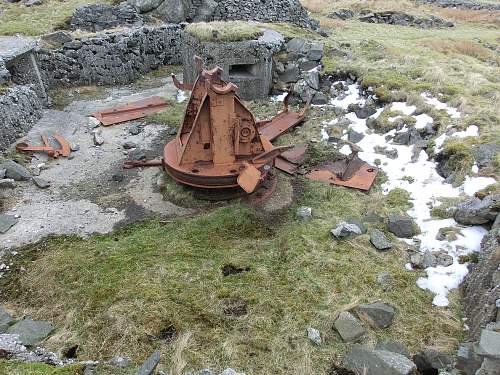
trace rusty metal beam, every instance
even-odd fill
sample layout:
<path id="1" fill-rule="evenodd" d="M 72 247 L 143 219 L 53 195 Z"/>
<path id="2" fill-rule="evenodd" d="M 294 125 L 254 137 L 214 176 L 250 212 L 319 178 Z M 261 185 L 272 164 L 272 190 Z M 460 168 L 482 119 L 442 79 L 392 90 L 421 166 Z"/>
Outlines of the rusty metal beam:
<path id="1" fill-rule="evenodd" d="M 153 96 L 153 97 L 129 103 L 125 105 L 92 113 L 92 116 L 99 120 L 103 126 L 108 126 L 132 120 L 139 119 L 160 111 L 167 107 L 167 103 L 166 100 L 158 96 Z"/>

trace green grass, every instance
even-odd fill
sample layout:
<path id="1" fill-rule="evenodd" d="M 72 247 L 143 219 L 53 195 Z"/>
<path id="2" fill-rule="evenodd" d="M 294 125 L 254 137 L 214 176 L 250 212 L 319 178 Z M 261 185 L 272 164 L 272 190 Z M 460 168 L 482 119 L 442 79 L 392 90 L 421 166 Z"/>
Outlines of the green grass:
<path id="1" fill-rule="evenodd" d="M 42 5 L 30 7 L 25 6 L 21 3 L 15 3 L 11 4 L 6 2 L 0 2 L 0 35 L 13 35 L 18 33 L 28 36 L 35 36 L 47 33 L 55 29 L 64 27 L 65 22 L 73 13 L 77 7 L 95 2 L 91 0 L 66 0 L 62 1 L 56 0 L 46 0 Z M 105 0 L 100 3 L 108 2 Z"/>
<path id="2" fill-rule="evenodd" d="M 258 25 L 242 21 L 216 21 L 212 22 L 202 22 L 190 24 L 186 27 L 185 31 L 201 41 L 216 42 L 232 42 L 256 39 L 260 37 L 263 33 L 261 29 Z"/>
<path id="3" fill-rule="evenodd" d="M 73 365 L 67 366 L 60 368 L 44 364 L 36 364 L 38 363 L 31 364 L 11 362 L 4 361 L 0 360 L 0 375 L 83 375 L 84 366 L 80 365 Z"/>
<path id="4" fill-rule="evenodd" d="M 453 297 L 450 310 L 429 309 L 433 296 L 415 286 L 418 273 L 404 271 L 404 247 L 398 247 L 389 253 L 379 253 L 369 244 L 367 235 L 336 243 L 330 238 L 329 230 L 344 217 L 361 218 L 366 209 L 384 211 L 386 207 L 379 190 L 369 196 L 360 192 L 302 180 L 302 194 L 296 204 L 311 206 L 316 217 L 308 221 L 294 220 L 295 205 L 281 218 L 281 222 L 270 221 L 252 208 L 236 204 L 190 218 L 176 219 L 167 223 L 153 219 L 107 235 L 97 235 L 85 240 L 72 237 L 61 237 L 49 239 L 20 251 L 26 258 L 15 267 L 25 266 L 27 273 L 12 272 L 10 278 L 0 280 L 4 296 L 12 306 L 39 318 L 48 319 L 56 324 L 56 332 L 45 344 L 55 351 L 70 341 L 79 343 L 79 358 L 108 359 L 116 355 L 131 356 L 137 364 L 154 349 L 160 348 L 163 354 L 161 369 L 169 370 L 179 344 L 178 339 L 162 340 L 161 335 L 167 327 L 174 327 L 178 337 L 191 336 L 182 352 L 189 369 L 233 367 L 244 370 L 248 374 L 295 374 L 309 363 L 311 373 L 322 373 L 348 349 L 331 328 L 334 315 L 353 301 L 369 302 L 379 298 L 394 305 L 398 310 L 395 323 L 390 329 L 371 332 L 371 338 L 402 340 L 413 352 L 427 345 L 445 346 L 449 350 L 462 336 L 456 301 Z M 395 281 L 394 289 L 386 293 L 376 284 L 376 275 L 385 270 L 390 271 Z M 310 325 L 321 331 L 327 343 L 315 349 L 308 341 L 305 330 Z M 228 263 L 250 270 L 224 278 L 220 268 Z M 243 304 L 247 305 L 247 314 L 237 317 L 229 314 L 228 309 Z"/>
<path id="5" fill-rule="evenodd" d="M 169 101 L 166 109 L 162 111 L 147 117 L 146 121 L 149 123 L 158 123 L 163 124 L 171 128 L 179 128 L 183 120 L 184 116 L 185 109 L 187 105 L 188 101 L 187 100 L 179 104 L 177 101 Z"/>

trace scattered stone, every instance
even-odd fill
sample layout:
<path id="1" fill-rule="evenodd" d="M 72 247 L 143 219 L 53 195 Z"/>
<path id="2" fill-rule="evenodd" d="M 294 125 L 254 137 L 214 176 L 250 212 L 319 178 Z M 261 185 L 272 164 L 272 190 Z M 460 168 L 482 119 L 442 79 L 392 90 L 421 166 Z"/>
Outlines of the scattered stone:
<path id="1" fill-rule="evenodd" d="M 112 180 L 116 182 L 122 182 L 124 179 L 124 174 L 120 172 L 117 173 L 112 175 Z"/>
<path id="2" fill-rule="evenodd" d="M 49 322 L 43 321 L 35 321 L 28 317 L 24 318 L 8 328 L 7 332 L 11 334 L 15 334 L 19 335 L 19 342 L 24 345 L 29 346 L 34 345 L 44 340 L 54 329 L 53 325 Z"/>
<path id="3" fill-rule="evenodd" d="M 125 368 L 130 366 L 131 364 L 131 363 L 130 359 L 119 356 L 115 356 L 117 357 L 113 357 L 109 362 L 112 366 L 120 368 Z"/>
<path id="4" fill-rule="evenodd" d="M 459 231 L 457 228 L 453 227 L 443 227 L 445 228 L 440 228 L 437 235 L 436 234 L 436 239 L 440 241 L 447 241 L 451 242 L 457 240 Z"/>
<path id="5" fill-rule="evenodd" d="M 359 119 L 365 119 L 376 113 L 377 108 L 372 98 L 372 100 L 367 99 L 363 107 L 359 104 L 350 104 L 347 111 L 354 112 Z"/>
<path id="6" fill-rule="evenodd" d="M 363 133 L 359 133 L 351 129 L 348 133 L 348 140 L 353 143 L 357 143 L 361 141 L 365 136 Z"/>
<path id="7" fill-rule="evenodd" d="M 13 226 L 18 222 L 18 220 L 15 216 L 4 214 L 0 214 L 0 233 L 3 234 L 5 233 Z"/>
<path id="8" fill-rule="evenodd" d="M 394 308 L 386 303 L 380 302 L 376 302 L 371 304 L 361 304 L 356 307 L 356 311 L 359 317 L 368 323 L 371 327 L 376 328 L 385 328 L 389 327 L 392 323 L 394 318 L 395 312 Z"/>
<path id="9" fill-rule="evenodd" d="M 500 152 L 500 145 L 497 143 L 489 143 L 477 145 L 472 147 L 471 150 L 475 158 L 477 165 L 481 168 L 486 167 L 494 158 L 496 154 Z"/>
<path id="10" fill-rule="evenodd" d="M 360 345 L 354 345 L 351 351 L 346 356 L 344 359 L 344 366 L 349 369 L 361 374 L 376 375 L 411 375 L 415 374 L 416 367 L 415 364 L 403 355 L 389 351 L 373 350 L 363 347 Z M 364 369 L 369 369 L 369 372 L 368 372 Z"/>
<path id="11" fill-rule="evenodd" d="M 207 369 L 205 369 L 192 373 L 190 372 L 185 375 L 215 375 L 211 370 Z"/>
<path id="12" fill-rule="evenodd" d="M 146 160 L 146 152 L 143 150 L 137 148 L 128 152 L 129 157 L 133 160 L 139 161 L 140 160 Z"/>
<path id="13" fill-rule="evenodd" d="M 245 373 L 240 373 L 231 368 L 228 368 L 219 374 L 222 375 L 245 375 Z"/>
<path id="14" fill-rule="evenodd" d="M 343 20 L 349 19 L 353 18 L 355 14 L 352 10 L 346 9 L 340 9 L 328 14 L 329 19 L 330 18 L 337 18 Z"/>
<path id="15" fill-rule="evenodd" d="M 500 332 L 495 331 L 486 329 L 482 329 L 477 350 L 476 351 L 479 355 L 490 357 L 488 358 L 500 359 Z"/>
<path id="16" fill-rule="evenodd" d="M 0 182 L 0 189 L 12 189 L 16 187 L 15 181 L 12 179 L 1 179 Z"/>
<path id="17" fill-rule="evenodd" d="M 129 133 L 132 135 L 136 135 L 140 134 L 141 130 L 140 126 L 138 125 L 132 125 L 129 129 Z"/>
<path id="18" fill-rule="evenodd" d="M 313 343 L 317 345 L 321 345 L 322 341 L 322 339 L 320 333 L 317 329 L 310 327 L 307 328 L 308 337 Z"/>
<path id="19" fill-rule="evenodd" d="M 419 372 L 423 374 L 432 373 L 437 373 L 441 369 L 445 369 L 449 365 L 453 364 L 453 359 L 450 355 L 443 353 L 437 351 L 429 348 L 414 355 L 413 360 L 416 365 Z"/>
<path id="20" fill-rule="evenodd" d="M 320 91 L 319 91 L 314 94 L 314 95 L 311 103 L 314 105 L 324 105 L 328 104 L 328 99 L 324 93 Z"/>
<path id="21" fill-rule="evenodd" d="M 89 122 L 89 126 L 92 128 L 95 128 L 100 126 L 100 121 L 94 117 L 90 116 L 88 118 Z"/>
<path id="22" fill-rule="evenodd" d="M 58 48 L 62 47 L 65 43 L 69 42 L 73 39 L 72 38 L 70 34 L 64 31 L 60 30 L 58 30 L 42 36 L 41 39 L 42 42 L 45 47 L 54 48 Z"/>
<path id="23" fill-rule="evenodd" d="M 338 224 L 335 228 L 331 229 L 330 233 L 331 233 L 334 238 L 340 239 L 345 238 L 352 235 L 359 235 L 363 233 L 363 230 L 359 226 L 355 224 L 342 221 L 342 222 Z"/>
<path id="24" fill-rule="evenodd" d="M 137 144 L 134 142 L 128 141 L 124 143 L 122 144 L 124 145 L 122 145 L 124 149 L 130 149 L 137 148 Z"/>
<path id="25" fill-rule="evenodd" d="M 100 128 L 93 131 L 93 141 L 96 146 L 101 146 L 103 143 L 104 145 L 104 137 L 101 129 Z"/>
<path id="26" fill-rule="evenodd" d="M 410 353 L 406 347 L 402 344 L 398 342 L 392 341 L 381 341 L 383 342 L 378 342 L 375 347 L 375 350 L 390 351 L 388 352 L 396 353 L 400 354 L 410 359 Z"/>
<path id="27" fill-rule="evenodd" d="M 77 143 L 70 143 L 70 150 L 73 152 L 79 151 L 80 147 L 81 146 Z"/>
<path id="28" fill-rule="evenodd" d="M 4 308 L 0 306 L 0 333 L 4 333 L 8 328 L 15 320 L 13 318 Z"/>
<path id="29" fill-rule="evenodd" d="M 475 375 L 477 370 L 480 368 L 483 361 L 483 358 L 476 354 L 473 348 L 473 343 L 464 343 L 460 345 L 458 350 L 457 355 L 455 366 L 457 369 L 463 372 L 467 375 Z"/>
<path id="30" fill-rule="evenodd" d="M 299 207 L 296 212 L 296 217 L 302 219 L 307 219 L 312 217 L 312 210 L 310 207 L 302 206 L 303 207 Z"/>
<path id="31" fill-rule="evenodd" d="M 41 0 L 26 0 L 24 3 L 25 6 L 28 7 L 42 5 L 43 3 L 43 1 Z"/>
<path id="32" fill-rule="evenodd" d="M 391 275 L 388 271 L 383 271 L 377 275 L 377 282 L 382 288 L 385 291 L 392 289 L 393 283 L 393 279 Z"/>
<path id="33" fill-rule="evenodd" d="M 0 164 L 0 169 L 5 170 L 5 178 L 12 179 L 16 181 L 28 181 L 31 179 L 31 175 L 29 171 L 23 166 L 19 164 L 12 160 L 6 160 Z"/>
<path id="34" fill-rule="evenodd" d="M 436 264 L 445 267 L 447 267 L 453 264 L 453 257 L 450 255 L 445 251 L 438 251 L 436 254 Z"/>
<path id="35" fill-rule="evenodd" d="M 135 374 L 136 375 L 152 375 L 154 372 L 159 363 L 160 359 L 160 353 L 157 349 L 157 351 L 153 352 L 143 363 L 139 368 Z"/>
<path id="36" fill-rule="evenodd" d="M 176 135 L 177 133 L 177 129 L 175 128 L 170 128 L 168 134 L 172 136 Z"/>
<path id="37" fill-rule="evenodd" d="M 377 229 L 373 229 L 370 234 L 370 241 L 375 248 L 382 251 L 392 248 L 392 244 L 387 238 L 383 232 Z"/>
<path id="38" fill-rule="evenodd" d="M 310 88 L 311 88 L 316 91 L 318 91 L 320 89 L 320 85 L 319 72 L 316 70 L 312 70 L 308 72 L 307 73 L 306 82 Z"/>
<path id="39" fill-rule="evenodd" d="M 6 169 L 0 169 L 0 179 L 4 179 L 6 175 Z"/>
<path id="40" fill-rule="evenodd" d="M 388 215 L 388 220 L 387 229 L 396 236 L 400 238 L 412 238 L 416 233 L 413 220 L 409 216 L 393 213 Z"/>
<path id="41" fill-rule="evenodd" d="M 374 147 L 374 152 L 384 155 L 391 159 L 395 159 L 398 157 L 398 153 L 397 149 L 389 149 L 385 146 L 378 146 L 378 145 Z"/>
<path id="42" fill-rule="evenodd" d="M 35 185 L 41 189 L 46 189 L 50 187 L 50 183 L 47 181 L 39 177 L 36 176 L 32 178 L 32 179 Z"/>
<path id="43" fill-rule="evenodd" d="M 26 352 L 26 347 L 20 343 L 19 339 L 19 335 L 15 334 L 0 334 L 0 352 L 2 357 L 6 357 L 8 358 Z"/>
<path id="44" fill-rule="evenodd" d="M 315 61 L 319 61 L 322 59 L 323 55 L 324 48 L 324 44 L 320 43 L 312 43 L 310 46 L 309 52 L 307 54 L 307 58 L 310 60 Z"/>
<path id="45" fill-rule="evenodd" d="M 414 268 L 425 269 L 431 267 L 441 266 L 445 267 L 450 266 L 453 262 L 453 257 L 443 250 L 437 252 L 427 251 L 423 253 L 419 252 L 410 252 L 410 262 Z"/>
<path id="46" fill-rule="evenodd" d="M 345 342 L 357 342 L 362 340 L 367 333 L 365 329 L 357 318 L 349 312 L 343 310 L 335 321 L 334 326 L 337 331 Z"/>
<path id="47" fill-rule="evenodd" d="M 435 16 L 425 17 L 417 17 L 403 12 L 395 11 L 391 11 L 371 12 L 367 11 L 367 13 L 360 16 L 359 20 L 363 22 L 374 23 L 381 23 L 404 26 L 413 26 L 426 29 L 433 27 L 439 28 L 440 27 L 452 27 L 455 25 L 451 22 L 447 21 Z"/>
<path id="48" fill-rule="evenodd" d="M 458 204 L 457 210 L 454 216 L 454 218 L 458 223 L 466 225 L 473 225 L 484 224 L 494 221 L 499 212 L 500 206 L 500 194 L 493 195 L 489 195 L 482 200 L 476 197 L 472 197 L 462 203 Z"/>
<path id="49" fill-rule="evenodd" d="M 294 83 L 298 81 L 299 79 L 299 75 L 300 73 L 298 65 L 294 63 L 288 63 L 285 68 L 285 69 L 283 73 L 278 75 L 280 80 L 281 81 L 285 83 Z"/>

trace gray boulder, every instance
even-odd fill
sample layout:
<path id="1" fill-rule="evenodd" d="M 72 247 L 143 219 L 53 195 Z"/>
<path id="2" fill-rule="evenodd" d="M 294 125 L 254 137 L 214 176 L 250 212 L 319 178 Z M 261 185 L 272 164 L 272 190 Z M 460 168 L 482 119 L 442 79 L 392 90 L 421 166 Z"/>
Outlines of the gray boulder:
<path id="1" fill-rule="evenodd" d="M 4 214 L 0 214 L 0 233 L 3 234 L 5 233 L 13 226 L 18 222 L 17 218 L 11 215 Z"/>
<path id="2" fill-rule="evenodd" d="M 340 335 L 344 341 L 349 342 L 357 342 L 363 339 L 367 332 L 359 320 L 353 315 L 346 311 L 342 311 L 334 323 L 334 327 Z"/>
<path id="3" fill-rule="evenodd" d="M 354 223 L 350 223 L 345 221 L 340 222 L 335 228 L 331 229 L 330 233 L 334 237 L 338 239 L 342 239 L 353 235 L 359 235 L 363 233 L 363 228 L 358 225 Z"/>
<path id="4" fill-rule="evenodd" d="M 218 5 L 218 3 L 214 0 L 202 0 L 201 4 L 198 6 L 196 10 L 196 14 L 193 20 L 195 22 L 207 21 L 207 22 L 211 20 L 214 13 Z"/>
<path id="5" fill-rule="evenodd" d="M 351 129 L 348 133 L 348 138 L 349 142 L 356 143 L 360 142 L 365 136 L 364 134 L 360 133 L 357 132 Z"/>
<path id="6" fill-rule="evenodd" d="M 388 215 L 387 229 L 396 236 L 400 238 L 409 238 L 413 237 L 416 233 L 413 220 L 409 216 L 393 213 Z"/>
<path id="7" fill-rule="evenodd" d="M 324 93 L 320 91 L 316 92 L 316 94 L 315 92 L 311 103 L 314 105 L 324 105 L 328 104 L 328 99 Z"/>
<path id="8" fill-rule="evenodd" d="M 465 373 L 465 375 L 475 375 L 476 371 L 480 368 L 483 361 L 483 358 L 476 354 L 473 347 L 473 343 L 464 343 L 460 345 L 457 353 L 455 367 L 459 370 Z"/>
<path id="9" fill-rule="evenodd" d="M 70 34 L 64 31 L 60 30 L 43 35 L 41 38 L 41 42 L 42 41 L 44 46 L 47 47 L 54 48 L 58 48 L 62 47 L 65 43 L 69 42 L 73 39 L 72 38 Z"/>
<path id="10" fill-rule="evenodd" d="M 381 251 L 388 250 L 392 247 L 392 243 L 389 241 L 383 232 L 377 229 L 373 229 L 370 233 L 370 241 L 372 244 L 376 249 Z"/>
<path id="11" fill-rule="evenodd" d="M 9 71 L 6 67 L 4 60 L 0 57 L 0 85 L 7 83 L 10 79 L 11 75 Z"/>
<path id="12" fill-rule="evenodd" d="M 492 330 L 487 329 L 483 329 L 480 336 L 478 348 L 477 347 L 476 351 L 480 355 L 495 359 L 500 360 L 500 333 Z"/>
<path id="13" fill-rule="evenodd" d="M 312 43 L 307 54 L 307 58 L 312 61 L 319 61 L 322 59 L 323 55 L 324 45 L 321 43 Z"/>
<path id="14" fill-rule="evenodd" d="M 30 317 L 26 317 L 8 328 L 7 333 L 11 334 L 15 334 L 19 335 L 19 342 L 27 346 L 31 346 L 39 343 L 48 337 L 49 334 L 53 331 L 54 327 L 50 322 L 42 321 L 33 321 Z"/>
<path id="15" fill-rule="evenodd" d="M 500 209 L 500 194 L 496 194 L 494 195 L 490 195 L 481 200 L 476 197 L 472 197 L 462 203 L 458 204 L 457 210 L 454 216 L 454 218 L 458 223 L 466 225 L 473 225 L 484 224 L 494 221 Z"/>
<path id="16" fill-rule="evenodd" d="M 15 334 L 0 334 L 0 353 L 2 353 L 2 357 L 9 357 L 18 355 L 26 352 L 26 347 L 20 343 L 19 339 L 19 335 Z"/>
<path id="17" fill-rule="evenodd" d="M 437 372 L 441 369 L 445 369 L 449 365 L 453 364 L 453 359 L 449 354 L 439 352 L 433 349 L 427 349 L 414 355 L 413 360 L 416 365 L 419 372 L 422 373 L 430 373 Z"/>
<path id="18" fill-rule="evenodd" d="M 416 368 L 415 364 L 403 355 L 387 351 L 373 350 L 358 345 L 354 345 L 352 349 L 346 356 L 343 362 L 345 367 L 360 374 L 369 375 L 411 375 L 416 373 Z"/>
<path id="19" fill-rule="evenodd" d="M 500 152 L 500 145 L 497 143 L 487 143 L 489 144 L 484 144 L 473 146 L 471 150 L 474 156 L 478 166 L 482 168 L 483 167 L 487 166 L 490 162 L 494 158 L 496 154 Z"/>
<path id="20" fill-rule="evenodd" d="M 41 189 L 45 189 L 50 187 L 50 183 L 47 181 L 39 177 L 33 177 L 32 179 L 35 185 Z"/>
<path id="21" fill-rule="evenodd" d="M 390 352 L 400 354 L 410 359 L 410 353 L 406 347 L 406 346 L 398 342 L 392 341 L 381 341 L 383 342 L 378 342 L 375 347 L 375 350 L 389 351 Z"/>
<path id="22" fill-rule="evenodd" d="M 300 73 L 298 65 L 294 63 L 288 63 L 285 67 L 285 68 L 283 72 L 284 73 L 278 74 L 279 80 L 285 83 L 294 83 L 298 81 L 299 79 L 299 75 Z"/>
<path id="23" fill-rule="evenodd" d="M 373 100 L 368 99 L 362 107 L 360 104 L 353 104 L 349 105 L 348 110 L 349 111 L 354 112 L 359 119 L 365 119 L 376 113 L 377 108 Z"/>
<path id="24" fill-rule="evenodd" d="M 0 164 L 0 169 L 5 169 L 5 178 L 12 179 L 16 181 L 27 181 L 31 179 L 31 174 L 26 168 L 12 160 L 6 160 Z"/>
<path id="25" fill-rule="evenodd" d="M 145 13 L 157 8 L 163 1 L 164 0 L 127 0 L 127 3 L 135 8 L 141 13 Z"/>
<path id="26" fill-rule="evenodd" d="M 385 328 L 389 327 L 392 323 L 394 318 L 395 313 L 395 309 L 391 306 L 385 303 L 381 302 L 376 302 L 371 304 L 361 304 L 356 307 L 356 311 L 359 317 L 368 323 L 371 327 L 376 328 Z"/>
<path id="27" fill-rule="evenodd" d="M 288 52 L 302 53 L 305 52 L 306 48 L 307 41 L 305 39 L 301 38 L 292 38 L 287 42 L 286 47 Z"/>
<path id="28" fill-rule="evenodd" d="M 389 290 L 392 289 L 393 283 L 393 279 L 391 274 L 387 271 L 383 271 L 377 275 L 377 282 L 385 292 Z"/>
<path id="29" fill-rule="evenodd" d="M 302 206 L 296 209 L 296 217 L 302 219 L 307 219 L 312 217 L 312 210 L 310 207 Z"/>
<path id="30" fill-rule="evenodd" d="M 308 327 L 307 330 L 308 337 L 313 343 L 317 345 L 321 345 L 322 341 L 320 333 L 317 329 L 310 327 Z"/>
<path id="31" fill-rule="evenodd" d="M 2 307 L 0 305 L 0 333 L 5 333 L 8 328 L 14 321 L 13 317 Z"/>
<path id="32" fill-rule="evenodd" d="M 308 86 L 317 91 L 319 90 L 320 86 L 319 74 L 317 70 L 312 70 L 308 72 L 307 73 L 306 81 L 308 85 Z"/>
<path id="33" fill-rule="evenodd" d="M 144 361 L 135 374 L 136 375 L 152 375 L 154 372 L 160 361 L 160 352 L 157 350 L 154 352 Z"/>
<path id="34" fill-rule="evenodd" d="M 192 5 L 191 0 L 163 0 L 158 7 L 155 8 L 152 12 L 152 14 L 160 18 L 165 22 L 170 23 L 180 23 L 186 21 L 189 15 Z"/>

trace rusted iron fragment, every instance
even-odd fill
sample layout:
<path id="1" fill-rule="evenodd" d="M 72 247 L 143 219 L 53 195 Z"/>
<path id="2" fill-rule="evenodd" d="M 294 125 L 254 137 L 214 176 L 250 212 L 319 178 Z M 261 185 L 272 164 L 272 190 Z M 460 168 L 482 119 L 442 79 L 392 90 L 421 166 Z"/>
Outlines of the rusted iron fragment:
<path id="1" fill-rule="evenodd" d="M 16 150 L 24 152 L 40 152 L 47 153 L 47 155 L 54 158 L 58 158 L 60 156 L 67 157 L 70 155 L 71 151 L 69 142 L 63 137 L 60 135 L 56 134 L 52 136 L 59 144 L 61 148 L 55 148 L 51 146 L 46 135 L 41 135 L 43 146 L 33 146 L 23 142 L 16 145 Z"/>
<path id="2" fill-rule="evenodd" d="M 334 185 L 349 187 L 365 191 L 369 191 L 373 184 L 378 173 L 378 168 L 369 165 L 357 157 L 349 157 L 338 161 L 325 163 L 321 167 L 314 169 L 306 175 L 309 179 L 323 182 Z"/>
<path id="3" fill-rule="evenodd" d="M 304 119 L 305 115 L 301 113 L 297 112 L 288 112 L 284 111 L 275 116 L 274 118 L 268 121 L 264 121 L 259 123 L 259 131 L 260 135 L 264 136 L 271 141 L 275 140 L 275 139 L 286 132 L 290 129 L 301 123 Z"/>
<path id="4" fill-rule="evenodd" d="M 132 120 L 139 119 L 160 111 L 167 107 L 167 103 L 166 100 L 158 96 L 153 96 L 153 97 L 129 103 L 125 105 L 92 113 L 92 116 L 99 120 L 103 126 L 108 126 Z"/>
<path id="5" fill-rule="evenodd" d="M 308 146 L 306 144 L 302 144 L 294 147 L 282 153 L 275 161 L 275 167 L 280 170 L 286 173 L 291 174 L 296 173 L 298 169 L 303 162 L 304 161 Z"/>

